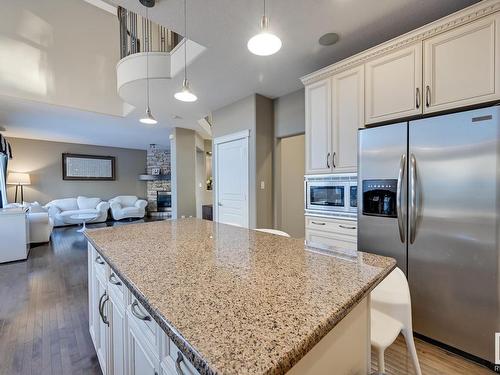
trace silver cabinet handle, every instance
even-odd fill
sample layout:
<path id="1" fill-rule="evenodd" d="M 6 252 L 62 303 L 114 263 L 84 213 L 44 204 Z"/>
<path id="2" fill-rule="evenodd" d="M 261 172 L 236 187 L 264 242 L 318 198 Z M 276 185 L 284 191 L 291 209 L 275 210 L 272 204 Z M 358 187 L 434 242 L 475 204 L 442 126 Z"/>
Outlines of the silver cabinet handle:
<path id="1" fill-rule="evenodd" d="M 431 92 L 430 87 L 428 84 L 426 87 L 426 107 L 429 107 L 430 106 L 431 96 Z"/>
<path id="2" fill-rule="evenodd" d="M 106 292 L 104 292 L 100 298 L 98 304 L 98 311 L 101 318 L 102 319 L 103 319 L 102 302 L 106 295 Z"/>
<path id="3" fill-rule="evenodd" d="M 123 284 L 118 280 L 116 279 L 116 275 L 113 273 L 111 273 L 109 277 L 109 282 L 115 285 L 120 286 Z"/>
<path id="4" fill-rule="evenodd" d="M 413 244 L 415 240 L 416 234 L 417 209 L 417 187 L 416 189 L 417 181 L 416 160 L 415 156 L 411 153 L 410 162 L 410 172 L 411 176 L 410 195 L 410 211 L 411 209 L 410 216 L 410 244 Z"/>
<path id="5" fill-rule="evenodd" d="M 327 168 L 330 168 L 330 165 L 329 161 L 331 153 L 329 152 L 328 152 L 326 160 L 327 166 Z"/>
<path id="6" fill-rule="evenodd" d="M 311 221 L 312 224 L 319 225 L 326 225 L 326 223 L 322 222 Z"/>
<path id="7" fill-rule="evenodd" d="M 396 200 L 397 217 L 400 239 L 401 243 L 405 243 L 405 233 L 403 213 L 402 206 L 403 208 L 402 195 L 402 187 L 406 165 L 406 155 L 402 153 L 400 160 L 400 164 L 397 183 Z"/>
<path id="8" fill-rule="evenodd" d="M 136 299 L 131 306 L 131 311 L 134 316 L 139 319 L 145 321 L 151 321 L 151 317 L 142 313 L 137 311 L 138 308 L 139 310 L 139 305 Z"/>
<path id="9" fill-rule="evenodd" d="M 332 158 L 332 162 L 333 168 L 336 168 L 335 159 L 336 156 L 336 152 L 333 152 Z"/>
<path id="10" fill-rule="evenodd" d="M 420 107 L 420 89 L 418 86 L 416 89 L 416 108 L 419 109 Z"/>
<path id="11" fill-rule="evenodd" d="M 356 229 L 356 226 L 349 226 L 341 224 L 339 224 L 339 226 L 340 228 L 353 230 Z"/>
<path id="12" fill-rule="evenodd" d="M 184 360 L 183 356 L 180 351 L 179 351 L 177 355 L 176 364 L 175 362 L 176 371 L 178 375 L 185 375 L 180 365 Z"/>
<path id="13" fill-rule="evenodd" d="M 101 265 L 103 265 L 106 263 L 101 259 L 103 258 L 99 255 L 95 258 L 95 262 Z"/>
<path id="14" fill-rule="evenodd" d="M 106 303 L 109 299 L 107 292 L 104 292 L 99 301 L 99 313 L 103 323 L 109 326 L 109 322 L 104 314 L 104 308 Z"/>

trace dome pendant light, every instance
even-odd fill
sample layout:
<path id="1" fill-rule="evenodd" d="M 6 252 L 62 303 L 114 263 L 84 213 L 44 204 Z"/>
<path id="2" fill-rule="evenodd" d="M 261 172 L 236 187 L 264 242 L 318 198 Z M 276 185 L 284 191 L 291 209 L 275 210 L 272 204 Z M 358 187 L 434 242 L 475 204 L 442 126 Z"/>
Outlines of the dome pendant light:
<path id="1" fill-rule="evenodd" d="M 145 117 L 142 117 L 139 121 L 144 124 L 153 125 L 157 124 L 157 120 L 154 117 L 151 112 L 150 105 L 150 100 L 149 95 L 150 97 L 149 78 L 149 58 L 150 42 L 149 25 L 148 12 L 148 8 L 146 8 L 146 22 L 148 23 L 147 30 L 147 39 L 148 43 L 145 43 L 146 53 L 146 68 L 147 100 L 147 104 Z"/>
<path id="2" fill-rule="evenodd" d="M 247 44 L 249 51 L 256 55 L 261 56 L 268 56 L 273 54 L 277 52 L 281 49 L 282 45 L 280 38 L 273 34 L 269 32 L 269 19 L 266 15 L 266 4 L 264 0 L 264 14 L 261 19 L 260 26 L 261 32 L 250 39 Z"/>
<path id="3" fill-rule="evenodd" d="M 189 82 L 187 78 L 187 47 L 188 42 L 187 33 L 187 0 L 184 0 L 184 18 L 185 23 L 184 42 L 184 58 L 185 62 L 184 67 L 184 78 L 182 87 L 181 91 L 175 93 L 174 97 L 178 100 L 185 102 L 194 102 L 197 100 L 197 96 L 190 90 L 190 86 Z"/>

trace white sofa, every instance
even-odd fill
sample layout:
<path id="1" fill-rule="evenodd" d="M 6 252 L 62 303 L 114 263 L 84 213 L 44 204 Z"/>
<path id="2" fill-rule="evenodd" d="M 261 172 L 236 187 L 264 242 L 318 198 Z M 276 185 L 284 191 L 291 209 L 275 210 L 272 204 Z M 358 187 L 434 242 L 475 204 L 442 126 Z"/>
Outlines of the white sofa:
<path id="1" fill-rule="evenodd" d="M 109 201 L 112 215 L 113 219 L 118 220 L 129 218 L 143 218 L 145 215 L 145 209 L 148 204 L 146 200 L 140 199 L 136 196 L 117 196 Z"/>
<path id="2" fill-rule="evenodd" d="M 98 215 L 96 219 L 89 221 L 92 223 L 97 223 L 106 221 L 108 215 L 109 203 L 101 200 L 100 198 L 89 198 L 81 196 L 75 198 L 67 198 L 54 200 L 50 202 L 45 206 L 48 210 L 49 215 L 52 219 L 55 226 L 61 226 L 78 224 L 82 221 L 71 219 L 71 215 L 84 214 L 89 214 L 90 213 Z"/>

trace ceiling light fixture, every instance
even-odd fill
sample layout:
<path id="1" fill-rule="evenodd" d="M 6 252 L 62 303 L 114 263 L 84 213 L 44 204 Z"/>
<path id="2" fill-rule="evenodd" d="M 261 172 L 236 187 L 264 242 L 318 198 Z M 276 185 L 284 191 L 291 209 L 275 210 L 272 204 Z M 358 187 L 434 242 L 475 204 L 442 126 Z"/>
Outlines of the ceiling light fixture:
<path id="1" fill-rule="evenodd" d="M 145 42 L 147 39 L 147 43 L 145 43 L 146 55 L 146 73 L 147 99 L 146 116 L 141 118 L 139 121 L 144 124 L 153 125 L 157 124 L 157 120 L 154 117 L 151 112 L 150 105 L 150 99 L 149 76 L 149 61 L 150 39 L 150 28 L 148 14 L 148 7 L 146 7 L 146 27 L 147 33 L 146 31 Z"/>
<path id="2" fill-rule="evenodd" d="M 188 45 L 187 24 L 187 0 L 184 0 L 184 48 L 184 78 L 182 87 L 181 91 L 175 93 L 174 97 L 178 100 L 185 102 L 194 102 L 197 100 L 197 96 L 190 90 L 190 86 L 189 82 L 187 78 L 187 49 Z"/>
<path id="3" fill-rule="evenodd" d="M 280 38 L 273 34 L 269 32 L 269 19 L 266 15 L 266 1 L 264 0 L 264 14 L 261 19 L 260 26 L 261 32 L 250 39 L 247 44 L 247 47 L 253 54 L 261 56 L 268 56 L 273 54 L 277 52 L 281 49 L 282 45 Z"/>

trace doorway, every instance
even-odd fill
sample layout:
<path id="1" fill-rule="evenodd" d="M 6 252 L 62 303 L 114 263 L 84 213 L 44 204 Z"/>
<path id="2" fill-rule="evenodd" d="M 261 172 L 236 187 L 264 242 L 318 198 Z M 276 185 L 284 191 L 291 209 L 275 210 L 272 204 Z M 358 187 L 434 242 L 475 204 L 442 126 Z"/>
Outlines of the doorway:
<path id="1" fill-rule="evenodd" d="M 249 130 L 213 139 L 214 156 L 213 154 L 215 191 L 214 198 L 214 220 L 223 223 L 241 226 L 248 227 L 249 223 L 249 171 L 248 165 L 249 161 L 248 148 L 248 144 Z"/>
<path id="2" fill-rule="evenodd" d="M 277 228 L 288 233 L 293 237 L 297 238 L 301 238 L 305 236 L 304 197 L 305 152 L 305 136 L 302 134 L 278 139 L 277 142 L 276 153 L 277 159 L 275 164 L 277 173 L 275 179 L 276 223 Z"/>

